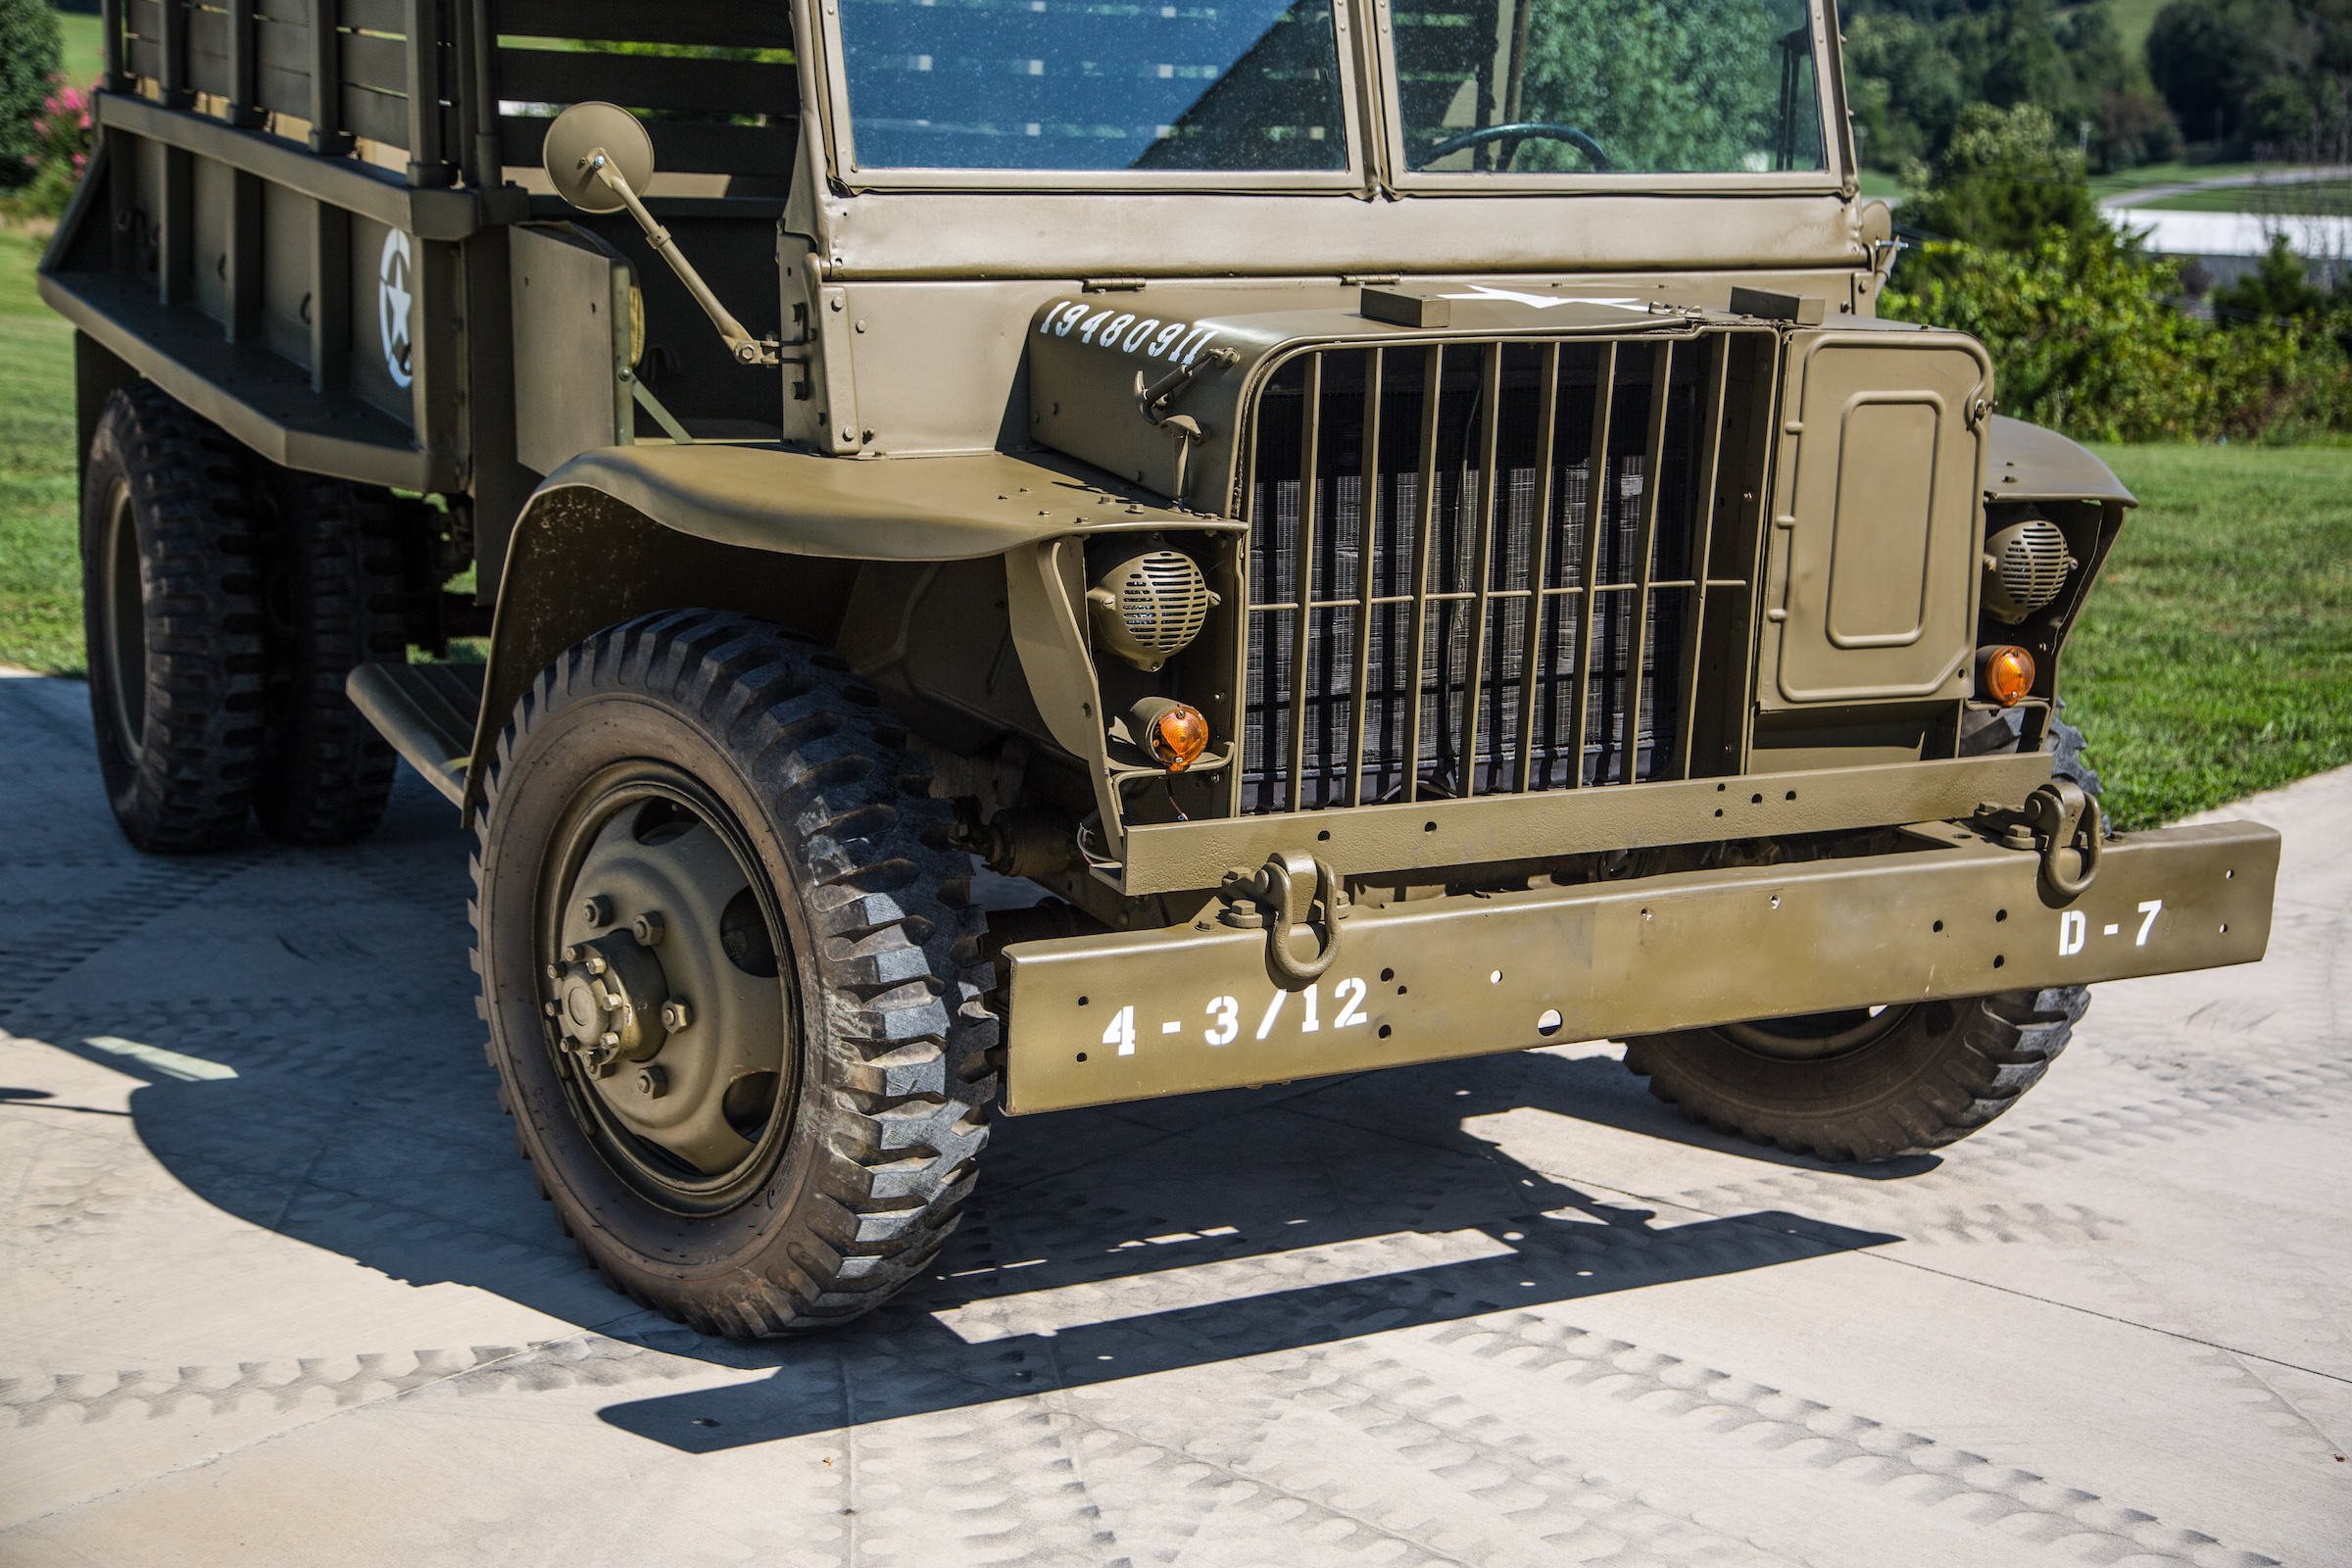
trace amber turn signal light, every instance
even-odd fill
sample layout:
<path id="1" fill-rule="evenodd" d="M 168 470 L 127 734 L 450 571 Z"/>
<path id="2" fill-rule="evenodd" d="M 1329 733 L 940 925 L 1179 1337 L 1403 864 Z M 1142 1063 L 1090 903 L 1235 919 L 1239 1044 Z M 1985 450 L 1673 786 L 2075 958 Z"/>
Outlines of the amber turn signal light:
<path id="1" fill-rule="evenodd" d="M 2035 676 L 2034 661 L 2025 649 L 2012 645 L 2000 645 L 1979 649 L 1977 661 L 1979 690 L 1984 697 L 2005 708 L 2014 706 L 2031 692 Z"/>
<path id="2" fill-rule="evenodd" d="M 1164 699 L 1147 699 L 1137 704 L 1130 717 L 1130 732 L 1139 738 L 1153 760 L 1171 773 L 1183 772 L 1201 757 L 1207 746 L 1210 731 L 1204 715 L 1193 706 Z"/>

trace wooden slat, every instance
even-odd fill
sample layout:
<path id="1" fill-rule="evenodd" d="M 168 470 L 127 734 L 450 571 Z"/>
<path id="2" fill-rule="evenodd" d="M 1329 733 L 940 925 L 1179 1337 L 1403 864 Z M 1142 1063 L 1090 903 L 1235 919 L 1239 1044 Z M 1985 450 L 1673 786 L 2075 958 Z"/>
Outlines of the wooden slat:
<path id="1" fill-rule="evenodd" d="M 307 116 L 312 122 L 308 140 L 313 151 L 329 157 L 350 151 L 350 134 L 341 118 L 341 55 L 338 30 L 342 11 L 337 0 L 309 0 L 311 13 L 307 54 L 309 85 Z"/>
<path id="2" fill-rule="evenodd" d="M 741 113 L 785 116 L 798 114 L 800 93 L 798 67 L 754 61 L 634 56 L 599 53 L 505 48 L 497 52 L 498 98 L 511 102 L 566 104 L 602 100 L 635 110 L 701 110 L 715 114 Z"/>
<path id="3" fill-rule="evenodd" d="M 378 37 L 346 32 L 340 38 L 340 55 L 345 85 L 367 87 L 381 92 L 405 95 L 409 92 L 410 74 L 405 40 Z"/>
<path id="4" fill-rule="evenodd" d="M 342 0 L 339 9 L 341 26 L 405 37 L 408 25 L 409 6 L 419 0 Z"/>
<path id="5" fill-rule="evenodd" d="M 777 0 L 765 0 L 756 5 L 721 4 L 713 0 L 676 0 L 669 4 L 648 4 L 641 0 L 495 0 L 495 28 L 500 35 L 788 49 L 793 43 L 790 8 Z"/>
<path id="6" fill-rule="evenodd" d="M 793 122 L 767 125 L 737 125 L 657 121 L 648 122 L 660 171 L 680 173 L 768 173 L 782 176 L 788 170 L 797 143 L 798 127 Z M 501 156 L 508 167 L 537 167 L 551 119 L 509 116 L 500 120 Z"/>
<path id="7" fill-rule="evenodd" d="M 407 104 L 404 98 L 347 85 L 341 93 L 341 119 L 343 126 L 353 134 L 394 147 L 406 148 L 408 122 Z"/>

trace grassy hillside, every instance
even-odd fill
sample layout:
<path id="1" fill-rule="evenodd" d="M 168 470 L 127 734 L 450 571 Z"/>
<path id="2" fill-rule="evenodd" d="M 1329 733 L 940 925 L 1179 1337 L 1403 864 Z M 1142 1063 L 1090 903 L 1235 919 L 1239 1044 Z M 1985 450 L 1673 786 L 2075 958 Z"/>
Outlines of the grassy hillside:
<path id="1" fill-rule="evenodd" d="M 2086 731 L 2116 817 L 2125 824 L 2149 824 L 2352 760 L 2352 448 L 2275 448 L 2108 447 L 2102 454 L 2142 497 L 2067 656 L 2070 713 Z M 35 298 L 30 275 L 39 245 L 24 233 L 0 231 L 0 660 L 66 674 L 81 669 L 75 536 L 70 333 Z"/>

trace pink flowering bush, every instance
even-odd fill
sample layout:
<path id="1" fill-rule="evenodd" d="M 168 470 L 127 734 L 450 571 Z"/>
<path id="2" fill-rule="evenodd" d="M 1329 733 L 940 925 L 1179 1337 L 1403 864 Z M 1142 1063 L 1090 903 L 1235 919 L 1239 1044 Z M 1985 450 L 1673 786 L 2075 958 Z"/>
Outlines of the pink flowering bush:
<path id="1" fill-rule="evenodd" d="M 87 164 L 92 142 L 92 120 L 87 93 L 64 84 L 63 77 L 51 76 L 51 89 L 28 123 L 33 149 L 24 156 L 26 178 L 8 204 L 19 216 L 54 217 L 62 213 Z"/>

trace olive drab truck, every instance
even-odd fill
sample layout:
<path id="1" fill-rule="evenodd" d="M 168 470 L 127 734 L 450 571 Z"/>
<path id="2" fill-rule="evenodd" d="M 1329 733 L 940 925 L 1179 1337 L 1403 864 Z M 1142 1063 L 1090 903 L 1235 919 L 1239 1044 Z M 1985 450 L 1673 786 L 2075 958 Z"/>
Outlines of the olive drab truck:
<path id="1" fill-rule="evenodd" d="M 1826 1158 L 1874 1161 L 1984 1126 L 2045 1072 L 2099 980 L 2255 960 L 2266 948 L 2278 841 L 2242 822 L 2113 834 L 2059 701 L 2069 639 L 2134 499 L 2082 448 L 1999 414 L 1997 368 L 1971 337 L 1877 318 L 1895 248 L 1886 207 L 1859 197 L 1831 0 L 1185 0 L 1142 7 L 1100 0 L 106 0 L 96 156 L 40 273 L 75 332 L 92 713 L 106 790 L 128 839 L 155 853 L 354 839 L 382 812 L 397 754 L 445 794 L 472 840 L 474 957 L 499 1095 L 563 1222 L 619 1288 L 707 1331 L 760 1336 L 845 1321 L 919 1274 L 971 1194 L 992 1118 L 1601 1038 L 1691 1117 Z"/>

